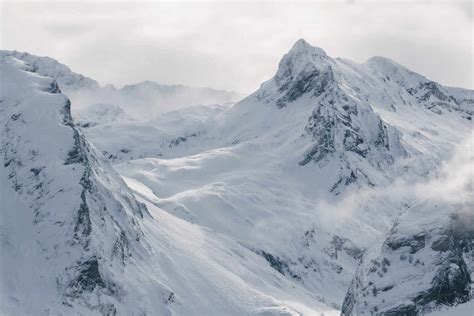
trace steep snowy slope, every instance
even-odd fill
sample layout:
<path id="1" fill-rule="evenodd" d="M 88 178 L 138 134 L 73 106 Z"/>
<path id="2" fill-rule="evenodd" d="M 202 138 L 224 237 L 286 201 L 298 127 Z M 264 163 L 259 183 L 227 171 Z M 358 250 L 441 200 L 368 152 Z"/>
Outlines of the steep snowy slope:
<path id="1" fill-rule="evenodd" d="M 86 307 L 106 313 L 116 309 L 116 304 L 125 294 L 123 284 L 117 280 L 117 273 L 129 263 L 132 252 L 144 251 L 140 240 L 144 236 L 139 223 L 147 209 L 137 202 L 121 179 L 75 128 L 69 111 L 70 101 L 61 93 L 55 80 L 35 75 L 33 67 L 9 56 L 1 62 L 1 153 L 3 162 L 1 169 L 2 285 L 3 300 L 1 309 L 10 314 L 23 305 L 23 313 L 45 312 L 50 304 L 52 313 L 59 306 Z"/>
<path id="2" fill-rule="evenodd" d="M 372 247 L 376 240 L 384 240 L 399 217 L 418 203 L 418 198 L 406 193 L 398 194 L 400 188 L 416 181 L 428 181 L 444 161 L 450 158 L 457 146 L 467 135 L 471 127 L 469 106 L 473 92 L 440 87 L 463 107 L 454 110 L 454 101 L 439 102 L 434 109 L 431 103 L 438 97 L 435 92 L 427 101 L 408 91 L 412 85 L 401 84 L 406 81 L 416 86 L 428 80 L 387 59 L 382 59 L 384 66 L 374 64 L 378 57 L 360 65 L 343 59 L 332 59 L 320 49 L 300 40 L 281 61 L 276 75 L 253 94 L 228 109 L 224 108 L 196 125 L 197 114 L 189 115 L 187 109 L 175 113 L 183 118 L 178 128 L 169 123 L 165 133 L 156 128 L 145 128 L 157 121 L 140 122 L 141 131 L 118 124 L 88 129 L 85 133 L 117 162 L 122 161 L 116 167 L 129 184 L 138 184 L 149 189 L 154 196 L 154 204 L 187 221 L 211 228 L 236 240 L 267 260 L 269 265 L 293 282 L 306 288 L 335 306 L 340 308 L 363 253 Z M 135 145 L 132 140 L 143 136 L 148 146 Z M 111 135 L 120 131 L 123 138 L 112 140 Z M 205 111 L 192 109 L 206 118 Z M 166 124 L 167 117 L 163 116 L 160 124 Z"/>
<path id="3" fill-rule="evenodd" d="M 141 202 L 137 201 L 123 181 L 75 126 L 70 114 L 70 102 L 60 91 L 55 81 L 32 72 L 35 68 L 8 56 L 0 61 L 1 88 L 0 93 L 0 153 L 3 161 L 0 167 L 0 241 L 1 249 L 0 272 L 0 314 L 5 315 L 42 314 L 163 315 L 178 314 L 227 315 L 260 314 L 264 315 L 335 314 L 336 310 L 302 287 L 289 281 L 268 265 L 265 259 L 234 241 L 213 231 L 179 219 L 153 205 L 154 196 L 143 186 L 135 183 L 134 190 L 139 194 Z"/>
<path id="4" fill-rule="evenodd" d="M 236 92 L 204 88 L 197 88 L 180 85 L 164 85 L 149 81 L 145 81 L 118 89 L 111 85 L 101 87 L 95 80 L 73 72 L 68 67 L 49 57 L 40 57 L 26 53 L 15 51 L 0 50 L 0 58 L 10 56 L 24 61 L 31 65 L 38 74 L 56 79 L 60 88 L 67 94 L 73 105 L 72 112 L 74 117 L 82 118 L 90 114 L 90 106 L 94 107 L 98 104 L 108 104 L 120 108 L 125 112 L 127 117 L 139 119 L 149 119 L 161 113 L 195 105 L 213 105 L 239 101 L 243 96 Z"/>

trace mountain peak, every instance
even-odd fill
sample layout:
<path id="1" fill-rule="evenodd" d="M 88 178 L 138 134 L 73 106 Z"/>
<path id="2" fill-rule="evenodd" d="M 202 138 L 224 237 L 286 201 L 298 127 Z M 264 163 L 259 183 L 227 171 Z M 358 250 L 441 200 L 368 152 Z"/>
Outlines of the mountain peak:
<path id="1" fill-rule="evenodd" d="M 279 64 L 279 68 L 277 73 L 277 77 L 288 76 L 294 76 L 302 72 L 306 72 L 312 69 L 325 69 L 331 62 L 331 58 L 320 48 L 312 46 L 303 39 L 299 39 L 293 46 L 287 54 L 285 54 Z"/>
<path id="2" fill-rule="evenodd" d="M 310 44 L 305 40 L 304 39 L 300 39 L 295 42 L 295 43 L 290 50 L 288 54 L 293 54 L 297 55 L 308 54 L 314 55 L 327 56 L 327 55 L 324 50 L 318 47 L 315 47 Z"/>
<path id="3" fill-rule="evenodd" d="M 295 100 L 301 96 L 312 91 L 314 95 L 320 95 L 334 80 L 332 69 L 334 62 L 321 48 L 311 46 L 306 40 L 300 39 L 293 46 L 288 53 L 284 55 L 279 64 L 278 70 L 273 80 L 280 95 L 277 102 L 278 107 L 284 107 L 287 103 Z"/>

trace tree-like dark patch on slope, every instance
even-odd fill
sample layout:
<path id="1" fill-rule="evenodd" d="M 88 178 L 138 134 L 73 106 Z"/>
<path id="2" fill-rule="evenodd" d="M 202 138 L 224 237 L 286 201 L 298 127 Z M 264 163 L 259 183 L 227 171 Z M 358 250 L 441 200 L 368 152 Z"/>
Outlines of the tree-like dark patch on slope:
<path id="1" fill-rule="evenodd" d="M 292 271 L 290 267 L 292 264 L 291 262 L 280 257 L 264 251 L 262 250 L 261 250 L 254 251 L 263 257 L 269 263 L 272 268 L 276 270 L 283 275 L 285 275 L 289 276 L 293 279 L 300 281 L 301 280 L 301 276 L 297 275 L 296 273 Z"/>

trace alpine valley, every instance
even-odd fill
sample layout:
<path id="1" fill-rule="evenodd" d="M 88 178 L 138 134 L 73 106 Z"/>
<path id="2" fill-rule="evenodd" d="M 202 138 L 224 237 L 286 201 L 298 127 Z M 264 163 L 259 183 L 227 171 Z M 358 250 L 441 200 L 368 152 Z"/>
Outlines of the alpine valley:
<path id="1" fill-rule="evenodd" d="M 68 67 L 52 59 L 13 51 L 0 51 L 0 283 L 2 315 L 470 315 L 474 307 L 474 213 L 473 196 L 474 160 L 472 118 L 474 107 L 474 91 L 443 86 L 388 59 L 376 56 L 363 63 L 328 56 L 323 50 L 300 39 L 281 60 L 275 75 L 246 97 L 236 92 L 181 86 L 167 86 L 148 81 L 119 88 L 99 85 L 96 81 L 71 71 Z"/>

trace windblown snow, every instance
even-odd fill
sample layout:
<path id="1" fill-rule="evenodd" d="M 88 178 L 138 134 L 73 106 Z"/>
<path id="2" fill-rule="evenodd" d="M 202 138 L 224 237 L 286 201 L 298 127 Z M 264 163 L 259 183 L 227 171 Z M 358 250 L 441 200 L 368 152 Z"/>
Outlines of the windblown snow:
<path id="1" fill-rule="evenodd" d="M 263 83 L 258 90 L 233 105 L 236 95 L 210 90 L 182 94 L 181 88 L 145 83 L 120 89 L 104 87 L 56 62 L 27 54 L 5 52 L 1 53 L 0 140 L 1 246 L 1 313 L 6 314 L 67 314 L 280 315 L 413 315 L 429 313 L 433 315 L 468 310 L 474 293 L 473 135 L 472 131 L 473 91 L 442 86 L 384 57 L 374 57 L 361 64 L 331 56 L 300 39 L 281 60 L 274 77 Z"/>

